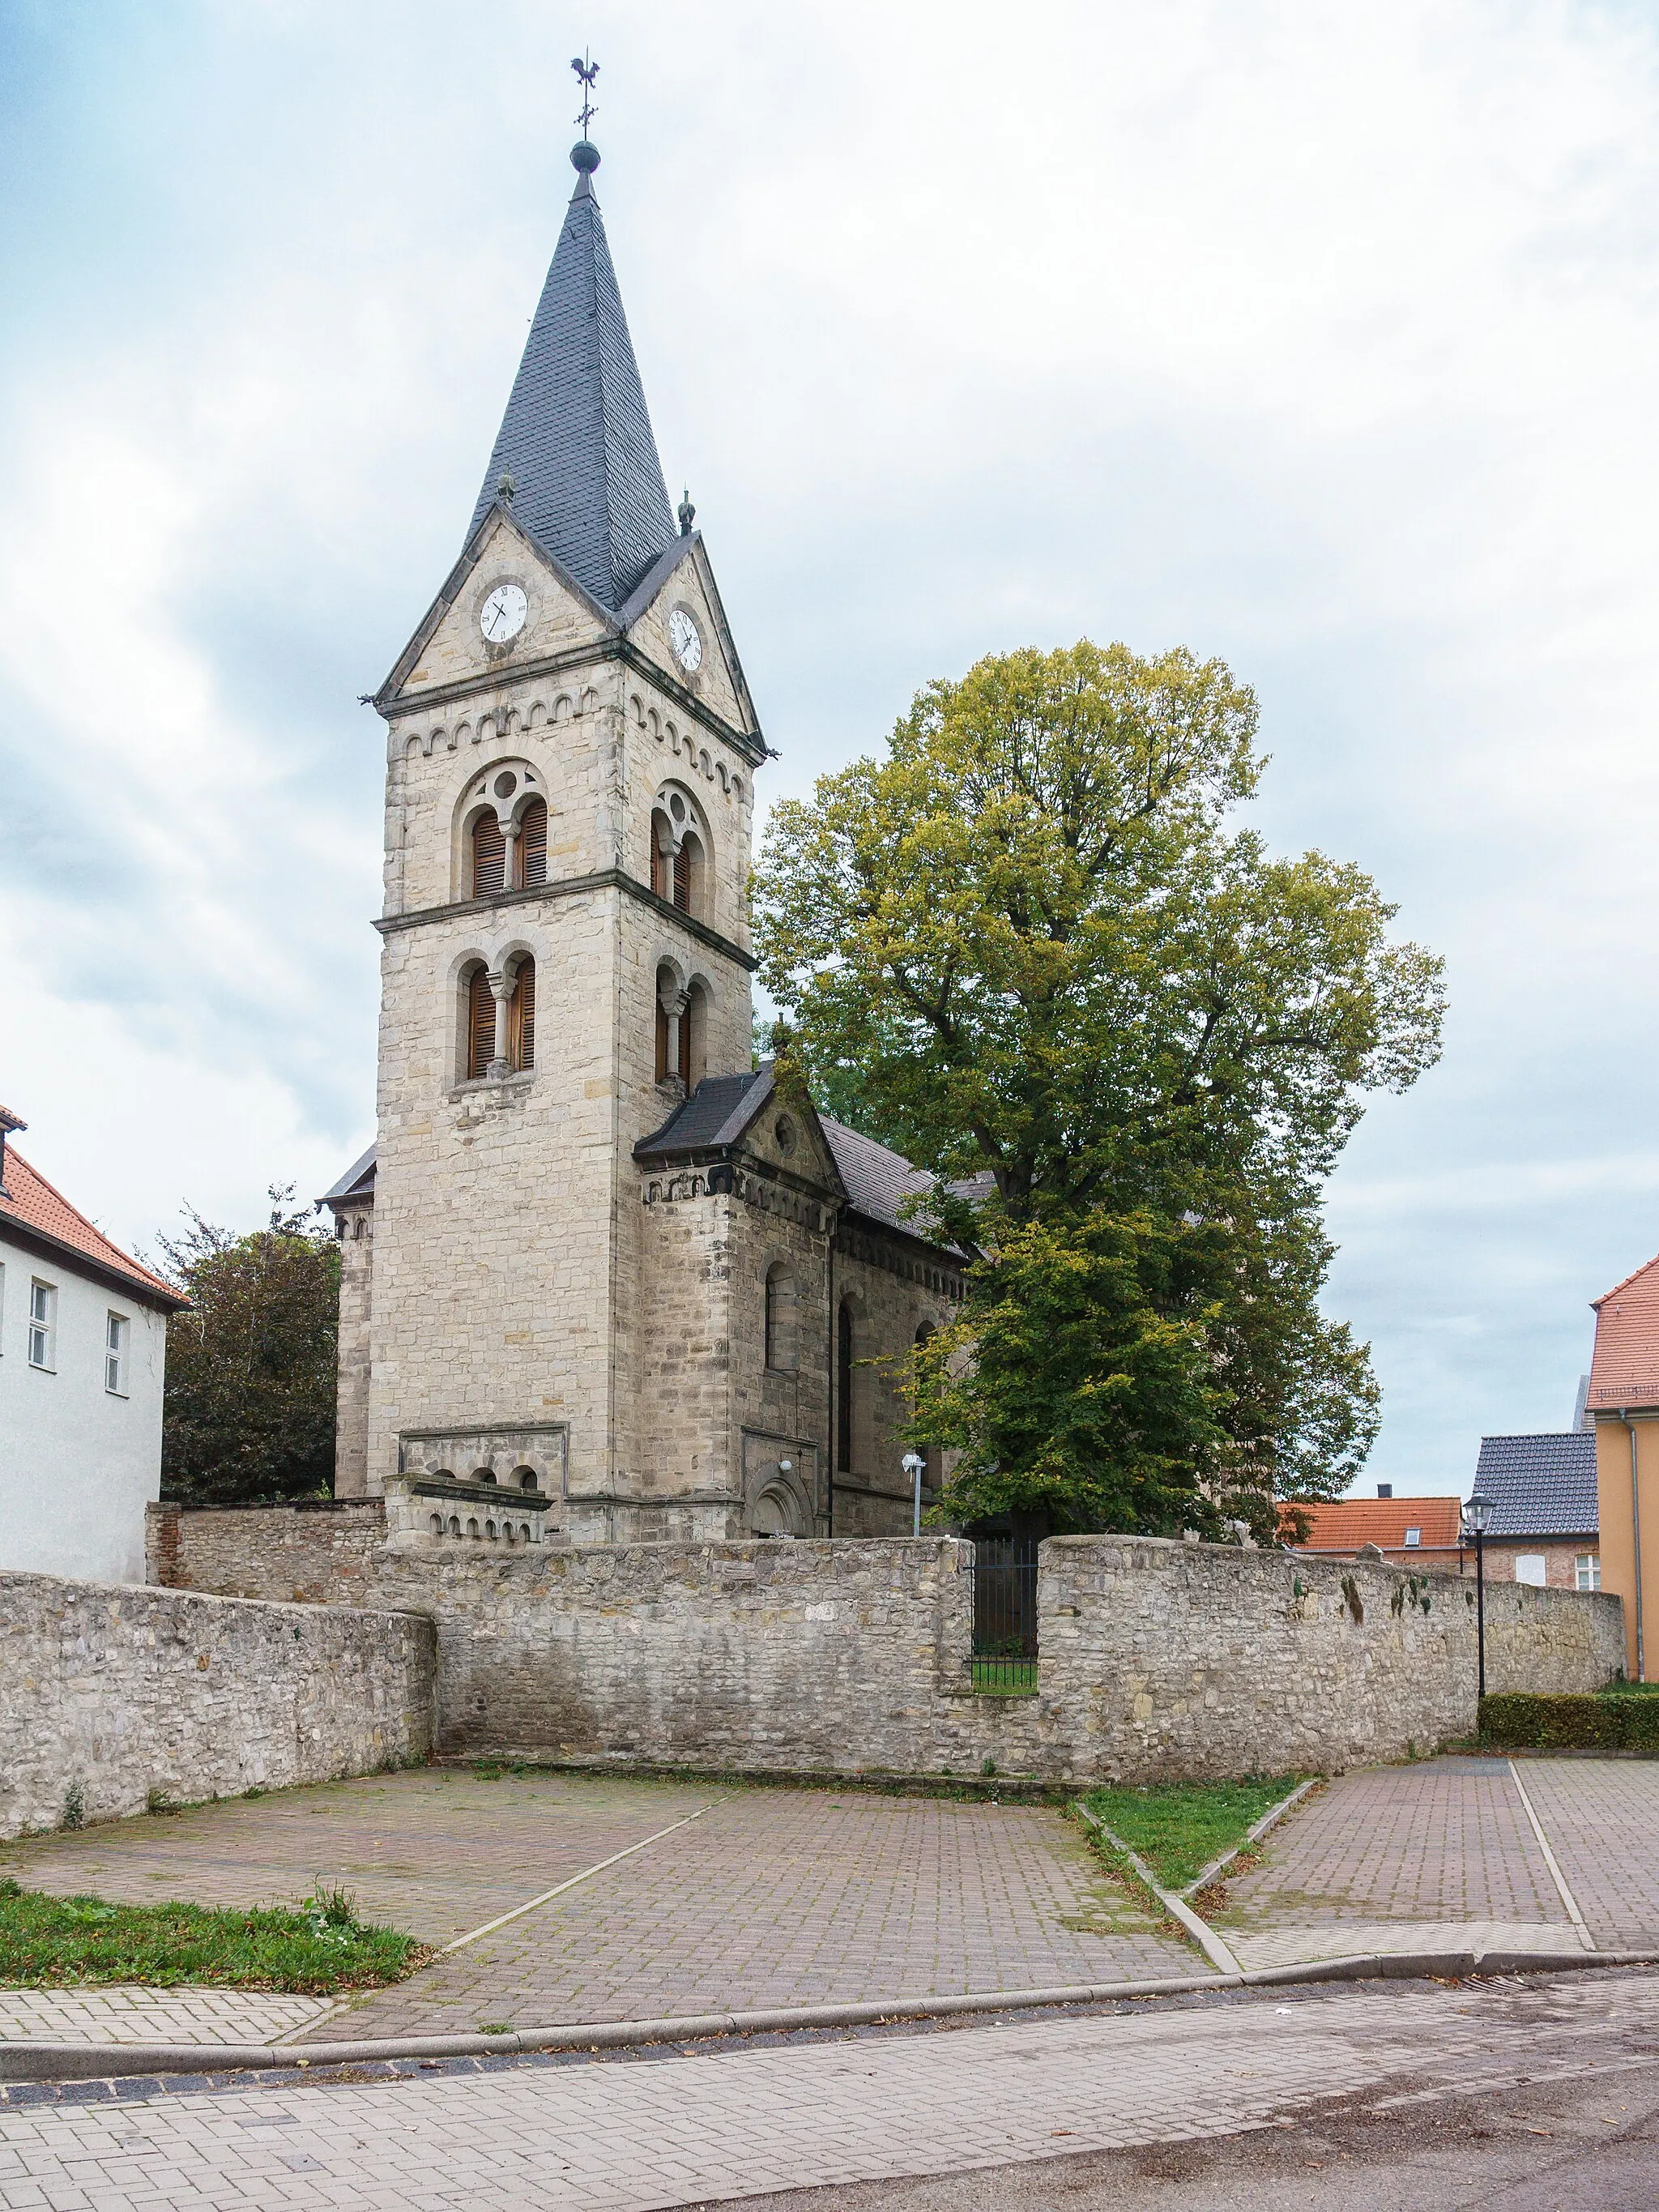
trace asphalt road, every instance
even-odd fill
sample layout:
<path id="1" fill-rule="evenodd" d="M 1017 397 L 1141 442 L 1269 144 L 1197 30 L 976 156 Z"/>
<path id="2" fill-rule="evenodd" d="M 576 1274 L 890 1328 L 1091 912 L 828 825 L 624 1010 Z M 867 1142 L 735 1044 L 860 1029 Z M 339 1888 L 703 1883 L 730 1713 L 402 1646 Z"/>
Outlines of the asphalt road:
<path id="1" fill-rule="evenodd" d="M 1593 2036 L 1565 2062 L 1558 2052 L 1519 2083 L 1511 2067 L 1497 2081 L 1437 2081 L 1429 2069 L 1415 2089 L 1393 2085 L 1387 2097 L 1334 2100 L 1297 2118 L 1240 2133 L 990 2167 L 963 2174 L 793 2191 L 704 2203 L 783 2212 L 1436 2212 L 1503 2207 L 1503 2212 L 1635 2212 L 1659 2207 L 1659 2039 L 1617 2032 Z"/>

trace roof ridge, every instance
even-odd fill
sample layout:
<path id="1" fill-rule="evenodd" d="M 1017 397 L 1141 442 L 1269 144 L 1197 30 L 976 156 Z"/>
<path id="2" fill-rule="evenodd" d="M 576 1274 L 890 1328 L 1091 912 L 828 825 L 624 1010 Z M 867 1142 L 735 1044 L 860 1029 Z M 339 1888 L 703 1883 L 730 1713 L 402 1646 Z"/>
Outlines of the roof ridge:
<path id="1" fill-rule="evenodd" d="M 178 1288 L 128 1254 L 68 1200 L 62 1191 L 15 1147 L 15 1143 L 8 1143 L 8 1164 L 21 1168 L 28 1177 L 46 1192 L 96 1241 L 119 1267 L 141 1276 L 156 1288 L 179 1297 Z M 0 1194 L 0 1212 L 8 1212 L 26 1229 L 33 1225 L 8 1194 Z M 95 1260 L 99 1255 L 88 1252 L 82 1256 Z"/>
<path id="2" fill-rule="evenodd" d="M 1659 1267 L 1659 1254 L 1633 1270 L 1600 1297 L 1589 1302 L 1592 1310 L 1598 1310 L 1601 1305 L 1655 1268 Z"/>

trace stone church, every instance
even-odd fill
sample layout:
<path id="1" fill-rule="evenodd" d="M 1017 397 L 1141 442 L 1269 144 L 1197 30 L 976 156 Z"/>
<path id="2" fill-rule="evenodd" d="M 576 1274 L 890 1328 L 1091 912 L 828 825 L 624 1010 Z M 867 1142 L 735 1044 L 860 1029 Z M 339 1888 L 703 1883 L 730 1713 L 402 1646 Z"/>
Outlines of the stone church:
<path id="1" fill-rule="evenodd" d="M 962 1291 L 963 1254 L 927 1242 L 900 1209 L 928 1180 L 896 1153 L 775 1091 L 770 1067 L 753 1064 L 747 890 L 756 779 L 769 755 L 693 508 L 672 511 L 592 182 L 599 155 L 585 138 L 571 154 L 578 179 L 460 556 L 374 701 L 388 729 L 376 1146 L 326 1195 L 343 1243 L 337 1492 L 386 1496 L 409 1539 L 502 1544 L 890 1534 L 910 1527 L 900 1398 L 885 1360 L 947 1317 Z"/>

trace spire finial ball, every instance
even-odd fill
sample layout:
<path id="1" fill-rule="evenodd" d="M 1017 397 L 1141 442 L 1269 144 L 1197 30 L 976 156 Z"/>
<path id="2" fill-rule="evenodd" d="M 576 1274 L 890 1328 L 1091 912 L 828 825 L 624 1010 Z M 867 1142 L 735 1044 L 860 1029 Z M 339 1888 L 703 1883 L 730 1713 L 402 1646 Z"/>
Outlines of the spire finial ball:
<path id="1" fill-rule="evenodd" d="M 600 164 L 601 157 L 598 148 L 584 138 L 572 148 L 569 157 L 574 167 L 584 174 L 592 174 Z"/>

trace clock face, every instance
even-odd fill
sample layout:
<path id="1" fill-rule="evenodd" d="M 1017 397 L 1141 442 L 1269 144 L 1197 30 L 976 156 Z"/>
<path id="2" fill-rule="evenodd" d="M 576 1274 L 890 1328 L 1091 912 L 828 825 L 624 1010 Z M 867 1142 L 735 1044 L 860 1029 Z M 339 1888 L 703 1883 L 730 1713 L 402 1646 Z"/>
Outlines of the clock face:
<path id="1" fill-rule="evenodd" d="M 515 584 L 503 584 L 492 590 L 480 612 L 480 626 L 485 640 L 492 643 L 504 643 L 514 637 L 523 627 L 527 615 L 527 598 L 523 589 Z"/>
<path id="2" fill-rule="evenodd" d="M 700 665 L 702 656 L 702 643 L 696 623 L 684 608 L 675 608 L 671 614 L 669 624 L 670 641 L 676 658 L 684 670 L 691 673 Z"/>

